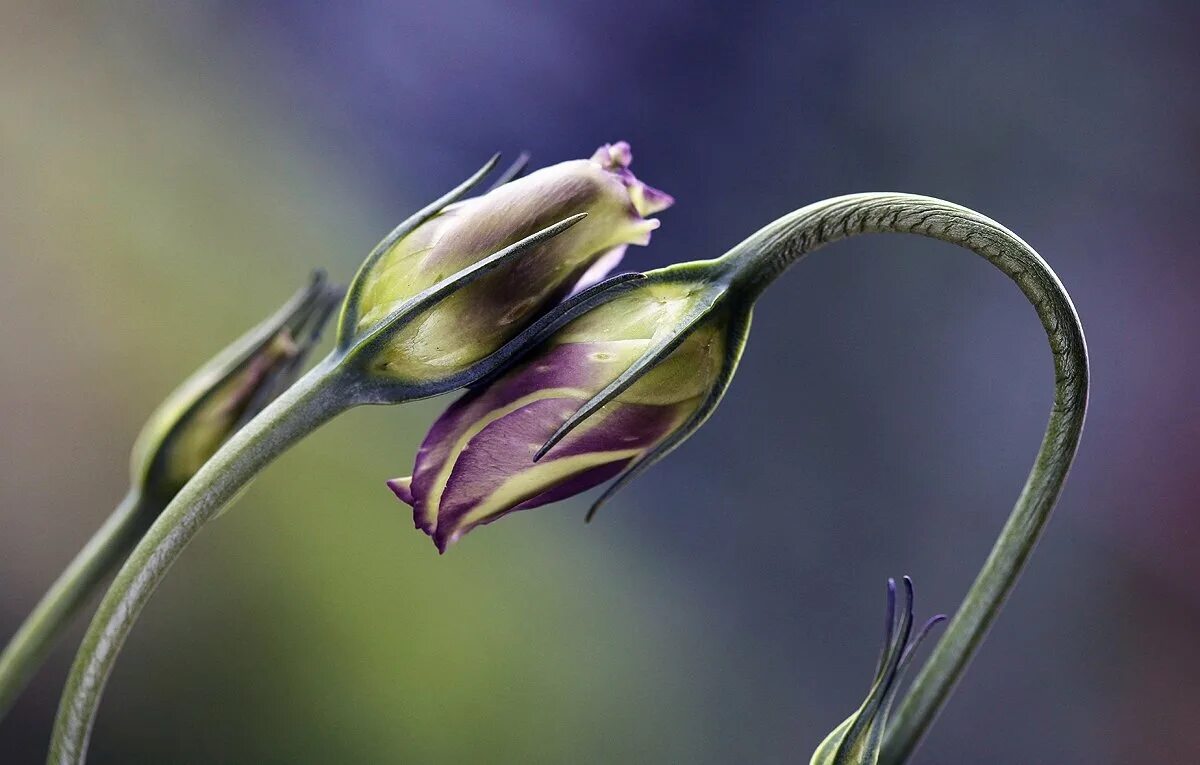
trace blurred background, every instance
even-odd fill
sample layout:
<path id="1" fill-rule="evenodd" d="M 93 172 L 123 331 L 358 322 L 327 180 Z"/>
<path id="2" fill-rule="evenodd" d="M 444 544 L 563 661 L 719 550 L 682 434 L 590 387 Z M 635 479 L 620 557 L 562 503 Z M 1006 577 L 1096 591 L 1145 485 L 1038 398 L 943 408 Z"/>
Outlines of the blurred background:
<path id="1" fill-rule="evenodd" d="M 182 377 L 283 300 L 319 264 L 346 280 L 370 247 L 400 219 L 458 182 L 494 151 L 532 150 L 539 165 L 587 155 L 602 141 L 630 140 L 638 176 L 678 197 L 650 248 L 630 250 L 633 269 L 716 255 L 777 216 L 827 195 L 896 189 L 945 197 L 992 215 L 1040 249 L 1072 293 L 1089 335 L 1095 387 L 1081 454 L 1043 545 L 971 670 L 914 763 L 1200 762 L 1200 627 L 1197 357 L 1200 263 L 1194 253 L 1200 142 L 1200 12 L 1193 2 L 846 3 L 532 2 L 0 2 L 0 637 L 5 639 L 125 491 L 128 447 L 148 412 Z M 93 739 L 93 763 L 800 763 L 864 695 L 879 646 L 886 576 L 914 576 L 920 616 L 955 609 L 1016 497 L 1041 437 L 1053 390 L 1050 357 L 1038 321 L 1015 287 L 980 259 L 945 244 L 894 235 L 840 242 L 794 268 L 760 303 L 743 368 L 708 427 L 584 527 L 585 498 L 516 516 L 474 534 L 440 558 L 383 482 L 409 472 L 417 441 L 445 401 L 351 412 L 316 434 L 267 471 L 243 500 L 189 549 L 148 608 L 114 672 Z M 0 729 L 0 762 L 39 763 L 81 622 Z"/>

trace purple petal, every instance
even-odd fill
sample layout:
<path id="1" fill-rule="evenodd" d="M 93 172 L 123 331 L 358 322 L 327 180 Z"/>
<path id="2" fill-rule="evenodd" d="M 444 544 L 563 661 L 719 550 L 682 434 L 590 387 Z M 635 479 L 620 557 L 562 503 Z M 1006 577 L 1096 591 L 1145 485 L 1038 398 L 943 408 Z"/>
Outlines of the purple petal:
<path id="1" fill-rule="evenodd" d="M 684 405 L 673 405 L 669 406 L 625 403 L 611 404 L 597 412 L 585 425 L 559 442 L 543 459 L 543 463 L 590 453 L 631 449 L 648 450 L 672 432 L 692 409 L 685 400 Z M 539 446 L 546 441 L 566 418 L 562 418 L 541 440 Z"/>
<path id="2" fill-rule="evenodd" d="M 444 553 L 450 544 L 469 531 L 479 526 L 487 525 L 517 511 L 544 506 L 576 495 L 601 484 L 619 474 L 627 465 L 632 458 L 625 458 L 594 467 L 568 477 L 539 494 L 513 507 L 497 512 L 477 521 L 459 528 L 453 528 L 441 524 L 433 536 L 440 553 Z"/>
<path id="3" fill-rule="evenodd" d="M 512 511 L 531 509 L 563 500 L 584 492 L 614 477 L 627 465 L 631 458 L 605 464 L 574 475 L 534 497 L 514 507 Z M 489 523 L 505 514 L 504 513 L 485 520 L 480 525 Z"/>
<path id="4" fill-rule="evenodd" d="M 415 525 L 430 534 L 437 522 L 434 508 L 428 506 L 427 499 L 457 444 L 469 429 L 494 411 L 511 405 L 521 399 L 547 389 L 566 388 L 588 391 L 595 389 L 605 381 L 597 379 L 597 369 L 590 357 L 596 350 L 596 344 L 572 343 L 552 348 L 481 390 L 469 392 L 450 406 L 433 424 L 417 453 L 410 488 Z"/>
<path id="5" fill-rule="evenodd" d="M 435 541 L 441 549 L 453 539 L 477 525 L 493 520 L 517 509 L 537 506 L 581 492 L 614 475 L 634 456 L 661 441 L 681 422 L 682 407 L 621 404 L 597 414 L 598 421 L 564 440 L 541 463 L 533 464 L 532 455 L 582 401 L 578 398 L 564 397 L 535 401 L 491 423 L 472 438 L 468 447 L 461 452 L 443 492 L 434 534 Z M 512 497 L 507 505 L 498 506 L 485 517 L 466 524 L 465 517 L 490 500 L 500 488 L 523 473 L 530 474 L 525 494 Z M 546 470 L 560 460 L 589 454 L 613 456 L 605 461 L 581 466 L 577 472 L 552 478 L 552 483 L 534 482 L 532 474 Z"/>
<path id="6" fill-rule="evenodd" d="M 386 482 L 390 490 L 403 502 L 411 506 L 415 504 L 411 488 L 412 477 L 409 477 L 392 479 Z"/>
<path id="7" fill-rule="evenodd" d="M 504 482 L 535 466 L 531 456 L 582 401 L 574 398 L 552 398 L 535 401 L 491 423 L 472 438 L 468 446 L 460 453 L 444 489 L 438 515 L 438 529 L 445 523 L 452 525 L 461 517 L 486 499 Z M 541 492 L 535 491 L 513 503 L 517 504 Z"/>

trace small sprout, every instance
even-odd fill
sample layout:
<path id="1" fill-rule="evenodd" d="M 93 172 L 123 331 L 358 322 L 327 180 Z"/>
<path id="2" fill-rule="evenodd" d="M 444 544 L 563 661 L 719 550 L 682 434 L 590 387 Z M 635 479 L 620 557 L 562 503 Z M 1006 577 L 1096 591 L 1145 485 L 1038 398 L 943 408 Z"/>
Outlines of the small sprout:
<path id="1" fill-rule="evenodd" d="M 133 487 L 160 508 L 171 499 L 233 433 L 271 402 L 296 379 L 310 350 L 319 340 L 324 325 L 342 298 L 342 289 L 329 285 L 322 273 L 316 273 L 307 287 L 301 290 L 275 314 L 218 354 L 171 393 L 151 416 L 135 442 L 131 462 Z"/>

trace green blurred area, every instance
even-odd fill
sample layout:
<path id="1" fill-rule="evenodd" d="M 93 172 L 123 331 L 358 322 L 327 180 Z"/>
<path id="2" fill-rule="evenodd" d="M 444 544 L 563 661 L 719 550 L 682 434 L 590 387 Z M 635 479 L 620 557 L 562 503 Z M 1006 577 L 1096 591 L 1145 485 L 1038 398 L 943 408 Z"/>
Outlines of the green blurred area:
<path id="1" fill-rule="evenodd" d="M 553 514 L 531 513 L 487 530 L 440 558 L 382 482 L 407 472 L 423 429 L 444 402 L 355 411 L 315 435 L 268 470 L 243 499 L 190 548 L 146 611 L 110 682 L 93 741 L 93 762 L 677 762 L 697 759 L 709 734 L 700 729 L 712 690 L 690 666 L 717 661 L 682 595 L 598 530 L 581 526 L 582 505 L 559 506 Z M 0 131 L 0 300 L 4 445 L 0 457 L 0 616 L 6 635 L 123 493 L 128 450 L 140 423 L 162 396 L 213 352 L 269 312 L 303 281 L 308 269 L 328 262 L 339 280 L 383 231 L 369 230 L 370 185 L 307 153 L 286 116 L 240 100 L 236 90 L 190 78 L 136 33 L 136 13 L 126 8 L 118 25 L 97 9 L 51 4 L 3 8 Z M 4 762 L 36 762 L 74 646 L 63 646 L 0 732 Z M 442 191 L 404 178 L 415 205 Z"/>

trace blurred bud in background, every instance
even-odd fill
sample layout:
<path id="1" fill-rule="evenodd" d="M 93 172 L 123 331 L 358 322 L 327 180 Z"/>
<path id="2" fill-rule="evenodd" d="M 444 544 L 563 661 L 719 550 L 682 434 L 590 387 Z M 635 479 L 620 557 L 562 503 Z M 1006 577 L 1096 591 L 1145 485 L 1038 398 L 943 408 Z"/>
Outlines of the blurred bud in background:
<path id="1" fill-rule="evenodd" d="M 440 551 L 466 532 L 517 510 L 536 507 L 575 495 L 620 474 L 625 480 L 678 444 L 707 418 L 725 390 L 741 352 L 749 322 L 748 313 L 726 299 L 723 285 L 710 282 L 703 267 L 677 266 L 649 274 L 641 283 L 566 324 L 515 366 L 457 401 L 435 422 L 419 450 L 412 476 L 388 482 L 396 496 L 413 507 L 416 526 L 432 536 Z"/>
<path id="2" fill-rule="evenodd" d="M 163 507 L 204 464 L 229 437 L 295 381 L 311 348 L 317 343 L 324 325 L 341 300 L 342 288 L 330 285 L 322 273 L 315 273 L 309 285 L 298 292 L 277 313 L 226 348 L 187 379 L 155 410 L 136 440 L 131 461 L 133 487 L 150 503 Z"/>
<path id="3" fill-rule="evenodd" d="M 926 622 L 911 642 L 913 623 L 914 592 L 911 578 L 903 577 L 905 602 L 898 613 L 896 606 L 896 583 L 889 578 L 885 638 L 870 690 L 862 705 L 821 743 L 811 759 L 811 765 L 876 765 L 884 735 L 891 706 L 897 694 L 900 680 L 913 655 L 932 627 L 946 619 L 945 615 L 938 615 Z"/>
<path id="4" fill-rule="evenodd" d="M 343 292 L 327 284 L 324 275 L 319 273 L 275 314 L 220 353 L 185 381 L 153 413 L 135 442 L 131 462 L 131 491 L 54 582 L 0 652 L 0 718 L 9 709 L 96 585 L 122 562 L 153 521 L 228 438 L 292 384 Z"/>
<path id="5" fill-rule="evenodd" d="M 401 327 L 388 340 L 374 362 L 377 369 L 396 379 L 416 382 L 453 377 L 501 347 L 563 297 L 601 279 L 617 265 L 629 244 L 645 245 L 660 222 L 647 217 L 672 205 L 673 198 L 640 182 L 629 169 L 632 158 L 629 144 L 623 142 L 602 146 L 590 159 L 567 161 L 507 182 L 480 196 L 451 204 L 384 247 L 377 259 L 369 260 L 356 282 L 347 329 L 361 336 L 380 324 L 406 302 L 445 279 L 571 216 L 586 214 L 578 223 L 540 242 L 514 260 L 458 290 Z"/>

